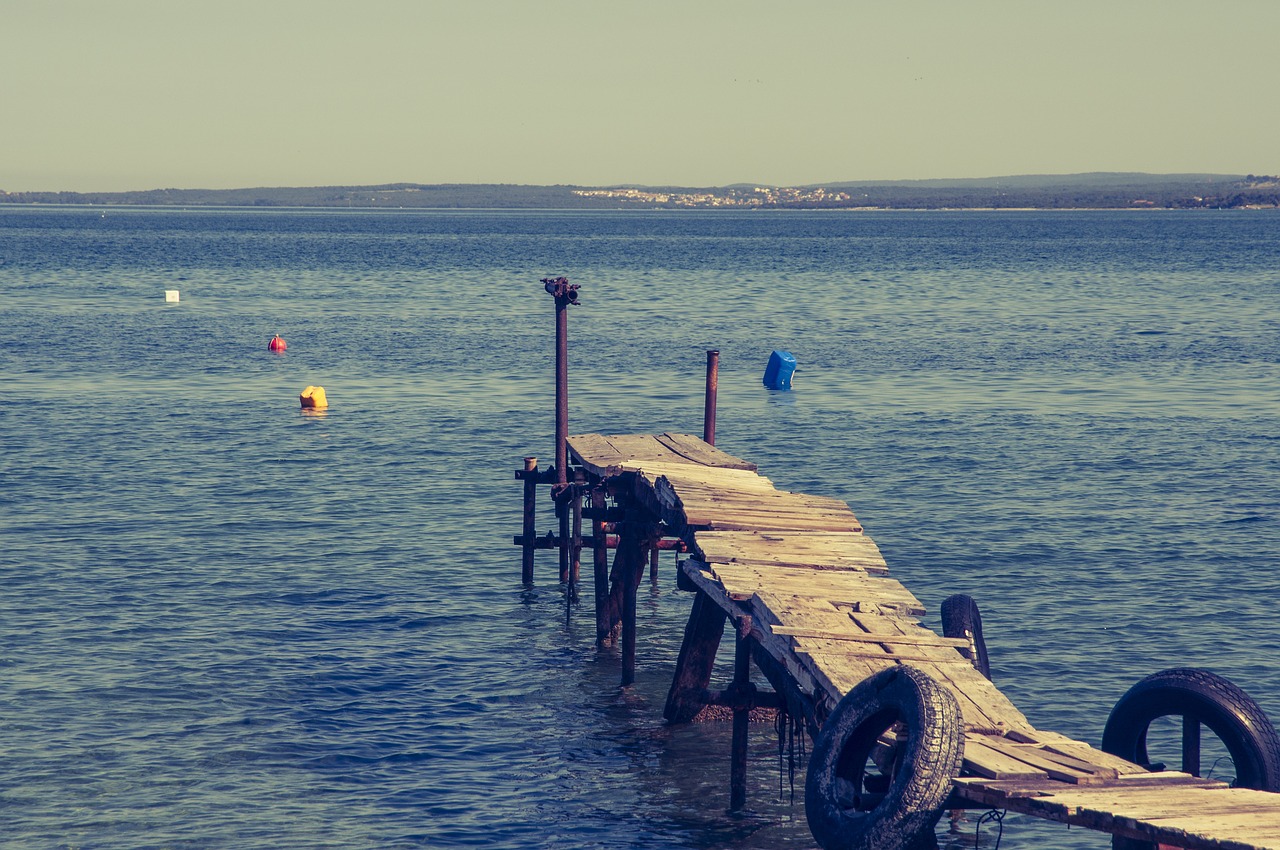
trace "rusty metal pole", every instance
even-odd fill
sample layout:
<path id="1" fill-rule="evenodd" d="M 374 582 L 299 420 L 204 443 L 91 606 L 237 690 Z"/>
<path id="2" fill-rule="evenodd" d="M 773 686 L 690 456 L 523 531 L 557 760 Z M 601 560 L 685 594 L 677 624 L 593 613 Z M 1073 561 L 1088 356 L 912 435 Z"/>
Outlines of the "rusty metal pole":
<path id="1" fill-rule="evenodd" d="M 582 474 L 580 470 L 575 476 L 575 487 L 570 504 L 571 526 L 570 553 L 568 575 L 567 600 L 573 602 L 578 600 L 578 587 L 580 579 L 580 567 L 582 543 L 582 512 L 583 506 L 582 483 Z"/>
<path id="2" fill-rule="evenodd" d="M 523 486 L 522 573 L 522 581 L 525 586 L 532 585 L 534 563 L 536 528 L 536 498 L 538 479 L 537 457 L 525 457 L 524 462 Z"/>
<path id="3" fill-rule="evenodd" d="M 641 543 L 637 536 L 638 523 L 629 519 L 622 523 L 618 548 L 618 557 L 621 562 L 618 578 L 622 583 L 621 632 L 621 658 L 622 662 L 621 685 L 627 688 L 635 682 L 637 588 L 639 573 L 643 569 Z"/>
<path id="4" fill-rule="evenodd" d="M 708 350 L 707 355 L 705 400 L 704 407 L 704 441 L 711 445 L 715 445 L 716 403 L 716 399 L 718 387 L 718 372 L 719 350 Z"/>
<path id="5" fill-rule="evenodd" d="M 606 506 L 606 495 L 602 487 L 598 485 L 591 489 L 590 494 L 591 505 L 593 512 L 593 565 L 595 600 L 596 626 L 597 631 L 596 642 L 597 647 L 602 647 L 608 642 L 610 629 L 608 625 L 607 610 L 609 595 L 608 556 L 606 522 L 603 517 Z"/>
<path id="6" fill-rule="evenodd" d="M 733 709 L 731 745 L 730 811 L 740 811 L 746 806 L 747 788 L 748 737 L 749 707 L 740 703 L 750 694 L 750 647 L 749 620 L 739 630 L 735 647 L 734 677 L 731 686 L 736 704 Z"/>
<path id="7" fill-rule="evenodd" d="M 571 549 L 569 507 L 568 501 L 562 497 L 568 486 L 567 438 L 568 434 L 568 385 L 567 306 L 578 303 L 577 285 L 571 285 L 566 277 L 541 279 L 545 290 L 554 297 L 556 312 L 556 483 L 553 490 L 559 522 L 560 544 L 560 580 L 565 583 L 569 578 Z"/>

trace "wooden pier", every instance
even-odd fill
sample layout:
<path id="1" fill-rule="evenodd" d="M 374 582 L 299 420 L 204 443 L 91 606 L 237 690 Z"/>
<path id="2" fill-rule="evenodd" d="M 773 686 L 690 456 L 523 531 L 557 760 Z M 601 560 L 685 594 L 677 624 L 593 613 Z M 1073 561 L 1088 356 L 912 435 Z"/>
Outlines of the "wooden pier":
<path id="1" fill-rule="evenodd" d="M 659 548 L 682 552 L 676 583 L 695 595 L 663 714 L 669 723 L 688 722 L 712 705 L 733 711 L 729 809 L 745 806 L 748 722 L 753 709 L 781 711 L 814 740 L 806 781 L 806 820 L 823 850 L 922 850 L 935 844 L 934 827 L 944 809 L 1001 809 L 1109 833 L 1117 850 L 1280 850 L 1280 737 L 1260 708 L 1235 686 L 1206 671 L 1172 669 L 1143 679 L 1118 701 L 1102 738 L 1110 753 L 1053 732 L 1036 729 L 985 675 L 985 653 L 976 603 L 964 596 L 943 602 L 943 636 L 919 623 L 925 607 L 889 573 L 882 555 L 844 501 L 779 490 L 751 464 L 714 447 L 718 352 L 708 351 L 704 436 L 567 434 L 567 307 L 578 304 L 578 287 L 562 277 L 541 281 L 556 304 L 556 462 L 544 471 L 531 456 L 515 474 L 524 484 L 522 580 L 532 584 L 535 550 L 554 547 L 560 554 L 559 578 L 570 601 L 577 599 L 581 553 L 591 550 L 598 644 L 620 640 L 623 686 L 634 682 L 637 637 L 636 593 L 646 568 L 655 575 Z M 1146 731 L 1153 718 L 1182 716 L 1182 772 L 1146 765 Z M 1201 727 L 1209 727 L 1230 750 L 1240 788 L 1199 777 Z M 710 690 L 715 660 L 728 625 L 733 626 L 734 674 L 729 688 Z M 534 501 L 540 484 L 550 484 L 559 530 L 539 537 Z M 759 690 L 752 682 L 753 663 L 773 690 Z"/>
<path id="2" fill-rule="evenodd" d="M 711 703 L 733 710 L 735 729 L 730 775 L 730 808 L 740 808 L 745 800 L 747 712 L 763 706 L 783 711 L 801 722 L 816 742 L 848 692 L 890 668 L 915 668 L 953 696 L 961 717 L 962 763 L 944 807 L 1002 809 L 1114 834 L 1118 847 L 1174 847 L 1192 850 L 1280 850 L 1280 794 L 1241 788 L 1179 772 L 1156 772 L 1062 735 L 1038 729 L 975 667 L 975 635 L 941 636 L 919 623 L 925 607 L 896 579 L 846 503 L 834 499 L 779 490 L 749 462 L 729 455 L 696 436 L 671 434 L 567 436 L 567 469 L 554 478 L 525 463 L 526 493 L 531 482 L 551 483 L 563 517 L 560 534 L 538 539 L 529 525 L 516 541 L 525 547 L 527 563 L 535 548 L 554 546 L 562 550 L 561 579 L 573 585 L 580 550 L 593 552 L 598 640 L 606 643 L 621 628 L 624 686 L 633 680 L 636 642 L 635 591 L 651 556 L 659 547 L 682 551 L 677 583 L 695 596 L 665 709 L 668 722 L 687 722 Z M 727 625 L 733 626 L 734 683 L 722 692 L 710 691 L 712 668 Z M 901 728 L 882 730 L 877 747 L 892 748 Z M 773 689 L 758 691 L 750 682 L 753 663 Z M 590 537 L 580 535 L 583 517 L 594 523 Z"/>

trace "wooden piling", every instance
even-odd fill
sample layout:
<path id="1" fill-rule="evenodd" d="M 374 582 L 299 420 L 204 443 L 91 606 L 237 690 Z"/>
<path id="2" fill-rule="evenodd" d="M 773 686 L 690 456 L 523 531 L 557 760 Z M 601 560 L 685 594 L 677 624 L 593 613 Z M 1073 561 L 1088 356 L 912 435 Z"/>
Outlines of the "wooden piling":
<path id="1" fill-rule="evenodd" d="M 698 591 L 695 597 L 676 664 L 675 672 L 664 710 L 664 718 L 672 724 L 691 721 L 704 706 L 717 654 L 727 618 L 725 611 L 708 598 L 705 593 Z"/>
<path id="2" fill-rule="evenodd" d="M 649 550 L 657 542 L 657 526 L 649 521 L 642 510 L 629 511 L 629 517 L 621 523 L 613 578 L 615 587 L 611 590 L 611 597 L 620 596 L 620 606 L 622 670 L 622 686 L 627 687 L 634 683 L 636 650 L 636 618 L 637 590 L 642 578 Z"/>

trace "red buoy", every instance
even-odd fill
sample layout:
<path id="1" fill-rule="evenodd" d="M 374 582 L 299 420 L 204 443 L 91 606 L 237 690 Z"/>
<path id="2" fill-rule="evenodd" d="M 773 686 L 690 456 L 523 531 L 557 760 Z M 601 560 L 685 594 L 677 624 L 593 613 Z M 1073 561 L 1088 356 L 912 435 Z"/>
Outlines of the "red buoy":
<path id="1" fill-rule="evenodd" d="M 277 334 L 276 334 L 270 342 L 268 347 L 271 352 L 284 352 L 287 348 L 287 342 Z"/>

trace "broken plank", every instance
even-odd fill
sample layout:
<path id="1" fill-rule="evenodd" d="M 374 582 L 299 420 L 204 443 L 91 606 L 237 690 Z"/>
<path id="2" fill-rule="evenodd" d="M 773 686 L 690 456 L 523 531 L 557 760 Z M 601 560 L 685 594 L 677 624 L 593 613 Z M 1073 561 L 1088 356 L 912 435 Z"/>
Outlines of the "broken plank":
<path id="1" fill-rule="evenodd" d="M 964 756 L 964 768 L 983 777 L 994 779 L 1031 778 L 1047 780 L 1050 778 L 1048 773 L 1024 762 L 1013 758 L 996 749 L 984 745 L 983 741 L 987 736 L 968 735 L 965 739 Z"/>
<path id="2" fill-rule="evenodd" d="M 674 452 L 681 455 L 698 464 L 723 468 L 737 468 L 756 471 L 757 465 L 732 455 L 714 446 L 695 436 L 679 433 L 665 432 L 656 438 Z"/>

